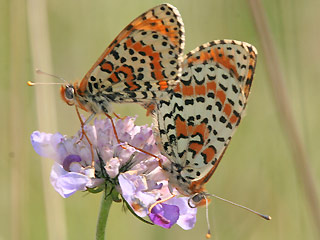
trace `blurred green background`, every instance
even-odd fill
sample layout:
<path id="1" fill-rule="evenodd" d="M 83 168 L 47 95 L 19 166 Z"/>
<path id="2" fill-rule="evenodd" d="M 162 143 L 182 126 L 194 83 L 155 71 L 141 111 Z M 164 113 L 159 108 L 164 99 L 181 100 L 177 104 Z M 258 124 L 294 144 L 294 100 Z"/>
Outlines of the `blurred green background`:
<path id="1" fill-rule="evenodd" d="M 54 191 L 49 183 L 51 160 L 41 160 L 30 144 L 30 134 L 36 130 L 73 135 L 80 127 L 75 110 L 61 101 L 58 86 L 40 86 L 36 88 L 28 87 L 25 82 L 35 79 L 34 69 L 39 68 L 62 77 L 70 81 L 81 79 L 107 46 L 130 21 L 148 9 L 163 2 L 156 0 L 141 0 L 137 1 L 123 0 L 114 1 L 102 0 L 50 0 L 44 1 L 0 0 L 0 100 L 2 113 L 0 119 L 1 142 L 0 147 L 0 239 L 94 239 L 96 221 L 101 195 L 78 193 L 67 199 L 63 199 Z M 257 68 L 246 115 L 232 141 L 218 169 L 207 186 L 208 191 L 272 216 L 272 221 L 264 221 L 249 213 L 214 199 L 209 207 L 213 239 L 318 239 L 317 231 L 303 190 L 304 186 L 292 159 L 293 151 L 283 128 L 284 123 L 279 114 L 266 69 L 264 55 L 247 0 L 172 0 L 168 2 L 177 7 L 182 15 L 186 31 L 186 53 L 201 44 L 216 39 L 235 39 L 248 42 L 256 46 L 259 52 Z M 263 8 L 266 13 L 272 36 L 275 41 L 281 67 L 285 78 L 291 106 L 309 156 L 308 161 L 317 184 L 320 180 L 319 141 L 320 130 L 319 95 L 320 83 L 319 78 L 320 0 L 263 0 Z M 199 209 L 195 228 L 186 232 L 177 226 L 169 230 L 144 224 L 122 210 L 122 204 L 113 204 L 107 227 L 108 239 L 203 239 L 206 231 L 205 209 Z M 146 117 L 143 109 L 135 105 L 114 105 L 115 111 L 123 116 L 138 114 L 137 124 L 151 123 L 151 119 Z M 36 76 L 39 81 L 51 82 L 57 80 L 44 76 Z M 34 61 L 48 55 L 51 51 L 50 62 Z M 38 16 L 47 19 L 48 23 L 40 21 L 33 22 L 33 18 Z M 46 42 L 46 33 L 42 31 L 43 25 L 49 36 L 49 45 L 41 44 Z M 37 105 L 42 111 L 37 118 Z"/>

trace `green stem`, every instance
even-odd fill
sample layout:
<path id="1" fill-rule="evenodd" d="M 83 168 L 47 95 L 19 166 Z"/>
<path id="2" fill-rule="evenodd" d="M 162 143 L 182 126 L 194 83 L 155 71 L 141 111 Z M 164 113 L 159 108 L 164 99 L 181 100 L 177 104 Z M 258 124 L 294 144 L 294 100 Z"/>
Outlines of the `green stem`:
<path id="1" fill-rule="evenodd" d="M 100 206 L 100 210 L 97 223 L 96 234 L 96 240 L 105 240 L 105 232 L 108 216 L 111 205 L 113 200 L 112 199 L 112 194 L 108 194 L 108 197 L 106 194 L 102 194 L 101 202 Z M 105 191 L 108 192 L 108 191 L 107 187 Z"/>

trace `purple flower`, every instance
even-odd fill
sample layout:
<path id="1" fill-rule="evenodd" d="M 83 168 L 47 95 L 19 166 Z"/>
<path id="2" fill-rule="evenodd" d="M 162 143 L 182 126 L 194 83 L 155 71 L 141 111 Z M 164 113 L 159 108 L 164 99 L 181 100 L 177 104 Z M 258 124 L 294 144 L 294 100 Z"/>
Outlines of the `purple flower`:
<path id="1" fill-rule="evenodd" d="M 180 198 L 175 197 L 163 203 L 155 205 L 149 213 L 149 208 L 160 199 L 167 199 L 172 195 L 168 187 L 167 177 L 159 166 L 159 160 L 128 145 L 128 143 L 147 152 L 157 156 L 163 161 L 168 161 L 165 157 L 161 155 L 155 143 L 151 128 L 147 126 L 138 126 L 134 125 L 135 118 L 129 117 L 122 119 L 114 119 L 115 126 L 117 130 L 118 136 L 123 143 L 119 144 L 115 137 L 111 123 L 109 119 L 95 120 L 93 125 L 86 125 L 84 129 L 93 146 L 94 152 L 94 167 L 92 167 L 92 160 L 91 149 L 85 137 L 81 138 L 82 134 L 80 130 L 76 136 L 68 137 L 64 136 L 59 133 L 53 134 L 36 131 L 31 135 L 31 142 L 36 152 L 41 156 L 53 159 L 55 162 L 52 168 L 50 180 L 56 191 L 64 198 L 68 197 L 78 191 L 85 191 L 92 188 L 103 186 L 106 181 L 114 186 L 124 199 L 139 217 L 144 217 L 149 216 L 152 222 L 164 228 L 169 228 L 176 223 L 184 229 L 190 229 L 194 226 L 196 219 L 196 209 L 188 207 L 188 198 L 184 197 Z"/>
<path id="2" fill-rule="evenodd" d="M 179 209 L 179 219 L 177 220 L 177 224 L 182 228 L 185 230 L 188 230 L 193 228 L 196 222 L 196 220 L 197 208 L 190 208 L 188 203 L 189 197 L 178 197 L 180 198 L 174 197 L 176 198 L 172 198 L 165 202 L 168 204 L 171 204 L 178 207 Z"/>
<path id="3" fill-rule="evenodd" d="M 178 221 L 179 217 L 179 207 L 174 205 L 170 205 L 162 203 L 160 203 L 153 207 L 150 214 L 149 213 L 149 218 L 150 218 L 152 222 L 164 228 L 170 228 Z"/>
<path id="4" fill-rule="evenodd" d="M 172 196 L 168 187 L 166 181 L 157 182 L 150 180 L 149 176 L 136 176 L 133 170 L 119 175 L 119 183 L 124 199 L 127 201 L 138 216 L 143 217 L 147 216 L 149 211 L 150 206 L 160 199 L 167 199 Z M 160 203 L 154 207 L 149 215 L 150 220 L 154 223 L 165 228 L 169 228 L 176 223 L 182 228 L 186 230 L 192 229 L 196 222 L 196 218 L 197 208 L 190 208 L 188 204 L 189 197 L 175 197 L 168 200 L 164 203 Z M 151 173 L 152 177 L 151 179 L 155 179 L 154 176 L 158 174 L 157 171 L 161 169 L 157 169 Z M 149 181 L 145 181 L 149 178 Z"/>

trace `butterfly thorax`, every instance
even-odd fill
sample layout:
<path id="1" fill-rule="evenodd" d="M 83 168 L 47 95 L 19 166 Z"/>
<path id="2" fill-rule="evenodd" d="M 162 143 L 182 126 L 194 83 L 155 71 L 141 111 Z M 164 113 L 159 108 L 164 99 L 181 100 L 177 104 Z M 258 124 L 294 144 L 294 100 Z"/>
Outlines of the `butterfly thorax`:
<path id="1" fill-rule="evenodd" d="M 110 113 L 111 109 L 110 103 L 110 98 L 108 95 L 98 91 L 93 94 L 89 92 L 86 88 L 83 88 L 82 84 L 78 84 L 78 82 L 76 82 L 72 85 L 74 86 L 70 85 L 62 86 L 60 92 L 61 90 L 61 96 L 64 101 L 70 106 L 74 105 L 88 112 L 96 114 L 102 113 L 106 113 L 106 114 Z"/>

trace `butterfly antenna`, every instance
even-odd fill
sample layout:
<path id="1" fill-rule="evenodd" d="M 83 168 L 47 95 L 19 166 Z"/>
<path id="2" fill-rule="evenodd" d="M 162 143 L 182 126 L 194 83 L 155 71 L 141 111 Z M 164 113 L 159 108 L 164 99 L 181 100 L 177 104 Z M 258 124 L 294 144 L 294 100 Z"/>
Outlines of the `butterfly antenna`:
<path id="1" fill-rule="evenodd" d="M 271 216 L 262 214 L 249 208 L 233 202 L 229 200 L 222 198 L 213 194 L 207 194 L 207 196 L 215 197 L 216 198 L 225 202 L 230 203 L 230 204 L 246 210 L 257 215 L 257 216 L 261 217 L 266 220 L 270 220 L 272 219 Z"/>
<path id="2" fill-rule="evenodd" d="M 64 79 L 61 77 L 59 77 L 55 75 L 44 72 L 38 69 L 36 69 L 36 73 L 39 74 L 41 74 L 53 77 L 58 79 L 62 81 L 67 84 L 69 83 Z M 31 81 L 29 81 L 27 82 L 28 86 L 43 85 L 61 85 L 61 83 L 47 83 L 41 82 L 35 83 Z"/>

